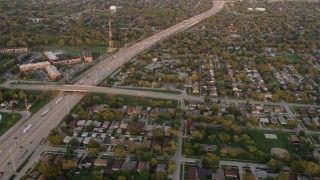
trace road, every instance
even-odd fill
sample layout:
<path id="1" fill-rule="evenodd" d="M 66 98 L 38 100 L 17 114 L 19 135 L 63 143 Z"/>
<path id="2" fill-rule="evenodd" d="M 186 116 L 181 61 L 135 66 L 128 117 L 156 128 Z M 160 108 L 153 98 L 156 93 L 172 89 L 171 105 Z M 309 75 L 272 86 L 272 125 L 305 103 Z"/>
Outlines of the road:
<path id="1" fill-rule="evenodd" d="M 61 92 L 55 99 L 51 101 L 19 126 L 14 125 L 17 129 L 13 132 L 5 139 L 0 143 L 0 150 L 2 150 L 2 154 L 0 156 L 0 171 L 4 172 L 3 176 L 0 177 L 2 179 L 8 179 L 14 172 L 14 164 L 17 169 L 29 155 L 35 150 L 33 157 L 36 157 L 40 155 L 38 149 L 40 141 L 44 138 L 47 137 L 51 129 L 57 126 L 65 116 L 68 110 L 74 107 L 83 97 L 84 93 L 74 92 L 65 94 Z M 83 74 L 75 84 L 87 85 L 90 89 L 92 85 L 96 85 L 107 77 L 113 72 L 117 70 L 121 65 L 135 57 L 138 53 L 142 52 L 171 35 L 186 29 L 196 24 L 206 18 L 220 11 L 224 5 L 224 1 L 214 1 L 213 8 L 201 14 L 188 19 L 162 31 L 135 44 L 127 48 L 121 49 L 111 57 L 105 59 Z M 28 124 L 32 124 L 32 127 L 25 135 L 22 131 Z M 64 97 L 63 101 L 56 105 L 55 102 L 59 97 Z M 137 94 L 131 94 L 137 96 L 148 96 L 148 93 L 138 94 L 134 91 Z M 47 109 L 52 109 L 47 114 L 43 116 L 41 114 Z M 118 94 L 119 90 L 111 89 L 111 92 Z M 159 94 L 157 98 L 162 98 L 163 94 Z M 43 90 L 49 87 L 47 86 L 43 86 Z"/>

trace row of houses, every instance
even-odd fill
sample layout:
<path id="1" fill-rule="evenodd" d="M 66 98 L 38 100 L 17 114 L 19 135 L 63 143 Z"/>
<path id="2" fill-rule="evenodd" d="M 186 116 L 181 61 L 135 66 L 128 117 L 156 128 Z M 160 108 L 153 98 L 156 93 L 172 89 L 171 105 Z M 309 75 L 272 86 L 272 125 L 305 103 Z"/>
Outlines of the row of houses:
<path id="1" fill-rule="evenodd" d="M 24 47 L 18 47 L 14 48 L 6 48 L 0 49 L 0 54 L 14 54 L 23 53 L 27 53 L 29 52 L 28 48 Z"/>
<path id="2" fill-rule="evenodd" d="M 251 70 L 247 68 L 246 69 L 246 73 L 248 78 L 249 78 L 252 83 L 251 82 L 251 86 L 254 90 L 255 88 L 257 92 L 267 92 L 268 90 L 268 89 L 265 82 L 264 81 L 261 76 L 257 69 L 253 69 Z"/>

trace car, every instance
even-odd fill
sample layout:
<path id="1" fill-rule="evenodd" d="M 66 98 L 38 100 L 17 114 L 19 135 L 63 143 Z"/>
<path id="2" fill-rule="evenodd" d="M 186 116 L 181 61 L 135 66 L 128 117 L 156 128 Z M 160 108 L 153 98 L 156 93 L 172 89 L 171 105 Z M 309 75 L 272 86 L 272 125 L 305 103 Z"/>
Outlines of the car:
<path id="1" fill-rule="evenodd" d="M 22 146 L 19 148 L 22 149 L 24 147 Z"/>
<path id="2" fill-rule="evenodd" d="M 1 177 L 4 173 L 2 170 L 0 173 L 0 175 Z"/>
<path id="3" fill-rule="evenodd" d="M 8 165 L 12 164 L 11 163 L 11 161 L 6 164 Z"/>
<path id="4" fill-rule="evenodd" d="M 13 139 L 17 139 L 17 137 L 16 137 Z"/>

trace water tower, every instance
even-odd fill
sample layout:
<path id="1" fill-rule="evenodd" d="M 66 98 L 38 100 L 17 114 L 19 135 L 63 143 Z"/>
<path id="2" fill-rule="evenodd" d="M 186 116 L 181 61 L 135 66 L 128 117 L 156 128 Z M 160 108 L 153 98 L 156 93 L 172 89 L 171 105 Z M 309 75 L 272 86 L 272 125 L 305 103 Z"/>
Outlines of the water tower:
<path id="1" fill-rule="evenodd" d="M 116 6 L 112 5 L 111 7 L 110 5 L 110 9 L 111 13 L 115 13 L 116 11 Z"/>

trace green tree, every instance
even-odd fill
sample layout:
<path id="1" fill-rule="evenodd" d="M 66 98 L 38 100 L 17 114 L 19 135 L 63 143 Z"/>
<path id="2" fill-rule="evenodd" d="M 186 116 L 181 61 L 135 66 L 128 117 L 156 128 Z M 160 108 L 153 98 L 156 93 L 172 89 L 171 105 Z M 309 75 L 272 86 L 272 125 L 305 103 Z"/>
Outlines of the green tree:
<path id="1" fill-rule="evenodd" d="M 126 149 L 122 146 L 117 146 L 115 149 L 115 156 L 118 157 L 126 157 L 127 152 Z"/>
<path id="2" fill-rule="evenodd" d="M 155 158 L 151 158 L 150 161 L 150 166 L 152 167 L 156 167 L 158 163 L 158 162 Z"/>
<path id="3" fill-rule="evenodd" d="M 62 163 L 62 169 L 66 170 L 70 170 L 75 168 L 76 166 L 76 162 L 72 160 L 63 160 Z"/>
<path id="4" fill-rule="evenodd" d="M 269 159 L 268 166 L 269 168 L 274 171 L 277 172 L 282 169 L 282 162 L 278 160 L 272 159 L 270 161 Z"/>
<path id="5" fill-rule="evenodd" d="M 167 168 L 168 175 L 169 174 L 173 174 L 174 173 L 176 169 L 176 165 L 174 161 L 169 161 Z"/>
<path id="6" fill-rule="evenodd" d="M 53 177 L 57 177 L 59 172 L 59 169 L 58 168 L 54 166 L 49 164 L 41 163 L 38 169 L 39 172 L 44 176 L 49 178 Z"/>
<path id="7" fill-rule="evenodd" d="M 289 178 L 289 174 L 285 172 L 280 172 L 280 174 L 279 172 L 275 178 L 275 180 L 288 180 Z"/>
<path id="8" fill-rule="evenodd" d="M 209 168 L 211 166 L 218 163 L 219 161 L 219 157 L 214 154 L 210 153 L 205 154 L 207 155 L 202 156 L 202 163 L 203 167 Z"/>

